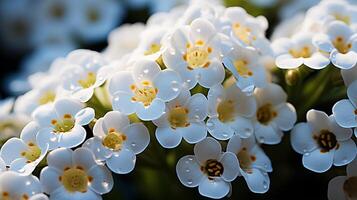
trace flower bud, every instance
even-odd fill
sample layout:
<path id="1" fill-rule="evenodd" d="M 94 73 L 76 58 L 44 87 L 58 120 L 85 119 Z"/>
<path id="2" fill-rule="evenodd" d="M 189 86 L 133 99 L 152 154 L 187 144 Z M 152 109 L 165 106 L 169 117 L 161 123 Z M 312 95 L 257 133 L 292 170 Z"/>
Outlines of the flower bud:
<path id="1" fill-rule="evenodd" d="M 285 74 L 285 81 L 289 86 L 293 86 L 297 84 L 299 81 L 301 76 L 299 70 L 295 69 L 292 69 L 288 70 Z"/>

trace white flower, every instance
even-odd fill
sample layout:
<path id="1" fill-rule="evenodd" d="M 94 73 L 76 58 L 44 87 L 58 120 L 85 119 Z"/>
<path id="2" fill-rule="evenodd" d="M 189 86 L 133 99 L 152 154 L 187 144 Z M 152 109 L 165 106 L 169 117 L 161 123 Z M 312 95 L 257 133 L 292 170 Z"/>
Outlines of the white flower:
<path id="1" fill-rule="evenodd" d="M 347 91 L 347 95 L 349 99 L 344 99 L 339 101 L 333 106 L 332 110 L 336 121 L 341 127 L 348 128 L 355 128 L 354 132 L 357 138 L 357 78 L 354 82 L 349 85 Z"/>
<path id="2" fill-rule="evenodd" d="M 305 14 L 300 12 L 295 15 L 294 15 L 291 17 L 282 19 L 282 20 L 274 29 L 271 37 L 271 41 L 275 42 L 274 41 L 280 38 L 285 37 L 289 38 L 299 31 L 302 27 L 302 23 L 303 23 L 305 18 Z"/>
<path id="3" fill-rule="evenodd" d="M 47 141 L 42 141 L 41 139 L 37 139 L 37 134 L 40 128 L 36 122 L 31 122 L 25 126 L 21 133 L 20 138 L 12 138 L 6 141 L 2 147 L 0 153 L 1 157 L 4 161 L 6 165 L 10 167 L 11 170 L 27 175 L 31 174 L 36 167 L 42 160 L 46 156 L 48 149 L 49 145 L 48 145 Z"/>
<path id="4" fill-rule="evenodd" d="M 93 153 L 89 150 L 85 148 L 79 148 L 73 151 L 72 149 L 60 148 L 49 153 L 47 157 L 48 166 L 42 169 L 40 176 L 40 181 L 43 187 L 45 193 L 50 195 L 51 200 L 81 200 L 85 199 L 92 200 L 98 200 L 102 199 L 100 195 L 107 193 L 113 188 L 113 179 L 109 170 L 104 166 L 99 164 L 95 161 Z"/>
<path id="5" fill-rule="evenodd" d="M 329 57 L 331 62 L 337 67 L 343 69 L 349 69 L 356 65 L 357 61 L 357 34 L 354 34 L 353 30 L 344 23 L 339 21 L 333 21 L 327 26 L 326 33 L 320 34 L 316 34 L 313 39 L 313 44 L 321 51 L 329 53 Z"/>
<path id="6" fill-rule="evenodd" d="M 300 67 L 301 65 L 305 65 L 313 69 L 321 69 L 327 66 L 330 62 L 329 58 L 326 57 L 323 53 L 319 52 L 317 48 L 313 46 L 312 42 L 313 34 L 304 32 L 300 32 L 289 38 L 280 38 L 274 41 L 272 45 L 274 51 L 277 56 L 276 60 L 276 64 L 279 68 L 286 69 L 292 69 Z"/>
<path id="7" fill-rule="evenodd" d="M 164 148 L 173 148 L 178 146 L 183 138 L 190 144 L 196 143 L 204 139 L 207 135 L 207 130 L 204 121 L 207 116 L 207 99 L 204 95 L 199 93 L 191 96 L 190 92 L 184 88 L 178 97 L 167 103 L 166 104 L 166 109 L 165 113 L 158 119 L 152 122 L 157 126 L 155 134 L 158 141 Z"/>
<path id="8" fill-rule="evenodd" d="M 42 190 L 40 182 L 37 177 L 31 175 L 27 176 L 25 176 L 13 171 L 8 171 L 0 173 L 0 199 L 6 200 L 9 199 L 22 199 L 37 200 L 34 196 L 42 194 Z"/>
<path id="9" fill-rule="evenodd" d="M 161 56 L 164 49 L 163 47 L 164 37 L 165 37 L 168 30 L 167 27 L 160 27 L 155 26 L 148 28 L 141 34 L 140 41 L 137 48 L 136 49 L 133 53 L 134 60 L 137 56 L 147 56 L 145 57 L 153 60 L 156 60 Z"/>
<path id="10" fill-rule="evenodd" d="M 294 125 L 297 119 L 295 108 L 290 103 L 286 103 L 287 97 L 281 86 L 271 83 L 264 88 L 257 88 L 254 92 L 258 106 L 254 120 L 254 132 L 258 142 L 268 144 L 276 144 L 280 142 L 283 135 L 283 131 L 287 131 L 291 129 Z"/>
<path id="11" fill-rule="evenodd" d="M 40 142 L 45 141 L 49 143 L 49 149 L 53 149 L 59 147 L 65 147 L 69 148 L 76 147 L 84 141 L 86 137 L 86 131 L 82 126 L 89 124 L 94 117 L 94 110 L 88 107 L 84 108 L 83 104 L 75 100 L 67 98 L 63 98 L 56 101 L 52 104 L 44 105 L 38 108 L 34 111 L 33 116 L 34 120 L 39 124 L 40 128 L 37 138 Z"/>
<path id="12" fill-rule="evenodd" d="M 72 20 L 76 21 L 75 32 L 80 38 L 86 42 L 94 42 L 99 41 L 105 38 L 110 31 L 114 28 L 120 23 L 122 18 L 125 11 L 121 2 L 122 1 L 110 0 L 81 0 L 74 2 L 77 4 L 76 17 Z"/>
<path id="13" fill-rule="evenodd" d="M 165 103 L 175 98 L 179 95 L 182 85 L 182 81 L 179 75 L 174 71 L 169 69 L 161 70 L 157 63 L 155 61 L 144 59 L 136 61 L 131 71 L 120 71 L 111 78 L 109 84 L 109 91 L 112 96 L 113 109 L 128 115 L 129 114 L 136 113 L 141 120 L 151 120 L 159 118 L 165 112 Z"/>
<path id="14" fill-rule="evenodd" d="M 236 179 L 239 173 L 239 163 L 237 158 L 233 152 L 222 152 L 220 143 L 213 138 L 207 137 L 207 138 L 198 143 L 194 147 L 194 155 L 188 155 L 181 158 L 176 165 L 176 172 L 180 181 L 184 186 L 193 188 L 198 186 L 199 193 L 204 196 L 211 198 L 217 199 L 225 197 L 230 192 L 231 188 L 230 182 Z"/>
<path id="15" fill-rule="evenodd" d="M 232 49 L 224 56 L 223 60 L 224 66 L 230 70 L 237 81 L 236 82 L 237 86 L 244 92 L 249 93 L 253 92 L 255 87 L 264 87 L 266 84 L 266 72 L 263 61 L 262 56 L 255 50 L 240 47 L 239 45 L 234 45 Z"/>
<path id="16" fill-rule="evenodd" d="M 110 111 L 102 118 L 98 119 L 93 129 L 94 137 L 87 140 L 83 146 L 91 150 L 94 154 L 97 160 L 105 162 L 110 170 L 116 173 L 123 174 L 129 173 L 134 169 L 136 160 L 136 154 L 143 152 L 148 145 L 150 140 L 149 132 L 145 126 L 141 123 L 132 123 L 131 125 L 127 116 L 117 111 Z"/>
<path id="17" fill-rule="evenodd" d="M 42 77 L 42 79 L 38 81 L 38 87 L 35 88 L 31 90 L 23 95 L 18 97 L 15 102 L 14 111 L 18 113 L 23 113 L 29 116 L 31 116 L 32 112 L 38 107 L 42 105 L 49 104 L 54 102 L 58 96 L 58 85 L 60 84 L 60 80 L 57 77 L 53 76 L 49 76 L 45 77 Z"/>
<path id="18" fill-rule="evenodd" d="M 341 74 L 345 84 L 347 87 L 353 82 L 356 80 L 357 80 L 357 67 L 355 66 L 350 69 L 343 69 L 341 70 Z"/>
<path id="19" fill-rule="evenodd" d="M 100 71 L 102 67 L 107 64 L 106 60 L 102 56 L 100 53 L 88 50 L 79 49 L 72 52 L 67 56 L 66 60 L 68 64 L 61 74 L 62 79 L 62 87 L 71 93 L 73 97 L 78 99 L 82 102 L 87 102 L 93 95 L 94 89 L 102 85 L 106 81 L 104 71 Z"/>
<path id="20" fill-rule="evenodd" d="M 40 194 L 36 194 L 29 198 L 31 199 L 28 200 L 49 200 L 49 199 L 45 194 L 39 193 Z"/>
<path id="21" fill-rule="evenodd" d="M 209 118 L 206 124 L 208 130 L 212 136 L 220 140 L 226 140 L 230 138 L 235 134 L 239 135 L 240 137 L 244 138 L 248 137 L 253 134 L 254 128 L 252 122 L 249 118 L 253 117 L 256 111 L 257 107 L 256 102 L 253 96 L 248 96 L 244 93 L 234 84 L 224 89 L 222 85 L 217 85 L 213 87 L 209 90 L 208 97 L 208 112 Z"/>
<path id="22" fill-rule="evenodd" d="M 348 3 L 347 1 L 343 0 L 336 1 L 334 0 L 326 0 L 322 1 L 316 6 L 310 9 L 307 13 L 306 17 L 312 20 L 317 21 L 322 24 L 327 24 L 330 22 L 335 20 L 340 21 L 347 24 L 348 25 L 355 25 L 357 22 L 357 12 L 356 7 Z"/>
<path id="23" fill-rule="evenodd" d="M 221 39 L 212 23 L 203 18 L 194 19 L 191 24 L 182 26 L 174 32 L 169 41 L 169 47 L 163 52 L 163 61 L 167 68 L 172 69 L 179 73 L 185 82 L 185 83 L 189 89 L 193 88 L 198 83 L 204 87 L 208 88 L 223 81 L 225 73 L 224 68 L 221 62 Z"/>
<path id="24" fill-rule="evenodd" d="M 224 32 L 240 45 L 244 47 L 248 47 L 256 49 L 263 54 L 267 54 L 271 55 L 272 51 L 270 46 L 270 42 L 265 38 L 265 31 L 268 27 L 268 22 L 266 18 L 262 16 L 254 17 L 248 14 L 243 8 L 239 7 L 231 7 L 226 9 L 224 15 L 223 20 L 222 31 Z"/>
<path id="25" fill-rule="evenodd" d="M 269 190 L 270 180 L 267 172 L 272 172 L 272 168 L 270 160 L 264 152 L 256 142 L 254 137 L 250 137 L 242 140 L 239 136 L 235 135 L 229 141 L 227 147 L 227 151 L 231 152 L 237 155 L 239 163 L 239 167 L 240 175 L 243 176 L 246 181 L 249 188 L 252 192 L 259 193 L 264 193 Z"/>
<path id="26" fill-rule="evenodd" d="M 30 117 L 22 113 L 12 112 L 11 112 L 13 108 L 14 103 L 14 99 L 10 98 L 7 99 L 1 100 L 0 101 L 0 140 L 2 140 L 7 139 L 11 137 L 18 136 L 23 127 L 30 121 Z"/>
<path id="27" fill-rule="evenodd" d="M 346 170 L 347 174 L 347 176 L 338 176 L 330 180 L 330 181 L 328 185 L 328 199 L 330 200 L 334 200 L 355 199 L 357 196 L 356 190 L 357 172 L 357 159 L 356 159 L 348 165 L 347 166 Z"/>
<path id="28" fill-rule="evenodd" d="M 140 37 L 141 33 L 145 30 L 145 28 L 144 24 L 140 23 L 136 23 L 134 24 L 126 24 L 122 25 L 118 28 L 111 31 L 108 37 L 108 46 L 106 50 L 105 48 L 103 55 L 110 60 L 116 60 L 127 54 L 132 52 L 135 48 L 136 49 L 140 41 Z"/>
<path id="29" fill-rule="evenodd" d="M 291 133 L 291 143 L 294 150 L 303 155 L 303 163 L 304 167 L 312 171 L 320 173 L 327 171 L 332 165 L 339 166 L 345 165 L 351 162 L 355 158 L 357 151 L 356 145 L 352 139 L 351 140 L 352 133 L 351 129 L 341 128 L 336 122 L 333 116 L 328 116 L 323 112 L 315 110 L 310 110 L 307 114 L 307 123 L 300 123 L 295 126 Z"/>

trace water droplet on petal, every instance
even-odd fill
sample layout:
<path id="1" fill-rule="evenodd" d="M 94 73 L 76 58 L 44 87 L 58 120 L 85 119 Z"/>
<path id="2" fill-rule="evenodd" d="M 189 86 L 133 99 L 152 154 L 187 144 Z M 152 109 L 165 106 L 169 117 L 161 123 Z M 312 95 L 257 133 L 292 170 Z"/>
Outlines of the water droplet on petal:
<path id="1" fill-rule="evenodd" d="M 208 129 L 211 130 L 215 129 L 214 128 L 214 123 L 210 122 L 206 122 L 208 123 L 206 124 Z"/>
<path id="2" fill-rule="evenodd" d="M 260 143 L 264 143 L 265 142 L 265 138 L 262 136 L 261 135 L 258 139 L 259 144 Z"/>
<path id="3" fill-rule="evenodd" d="M 264 189 L 267 189 L 268 187 L 268 185 L 266 181 L 264 181 L 263 184 Z"/>
<path id="4" fill-rule="evenodd" d="M 190 179 L 188 179 L 186 183 L 189 185 L 192 185 L 193 183 L 194 182 Z"/>
<path id="5" fill-rule="evenodd" d="M 172 89 L 174 92 L 178 92 L 180 89 L 180 84 L 176 81 L 172 81 L 171 84 Z"/>
<path id="6" fill-rule="evenodd" d="M 189 167 L 188 169 L 187 167 L 185 170 L 186 173 L 189 173 L 190 171 Z"/>
<path id="7" fill-rule="evenodd" d="M 132 147 L 136 147 L 136 143 L 134 142 L 132 142 L 131 145 Z"/>

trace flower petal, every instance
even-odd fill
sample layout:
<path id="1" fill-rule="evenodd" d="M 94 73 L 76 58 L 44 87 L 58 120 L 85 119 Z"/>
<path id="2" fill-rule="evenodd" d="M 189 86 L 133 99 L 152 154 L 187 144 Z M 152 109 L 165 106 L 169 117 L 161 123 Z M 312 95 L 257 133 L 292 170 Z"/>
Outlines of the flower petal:
<path id="1" fill-rule="evenodd" d="M 220 143 L 216 140 L 210 137 L 208 137 L 198 143 L 194 146 L 194 153 L 197 159 L 201 164 L 205 164 L 206 161 L 210 159 L 214 159 L 218 160 L 220 156 L 222 151 Z"/>
<path id="2" fill-rule="evenodd" d="M 341 126 L 345 128 L 350 128 L 357 127 L 357 122 L 355 112 L 354 114 L 355 109 L 351 102 L 347 99 L 342 99 L 344 100 L 341 100 L 336 103 L 335 104 L 332 109 L 336 122 Z"/>
<path id="3" fill-rule="evenodd" d="M 357 64 L 357 53 L 353 51 L 349 51 L 348 53 L 344 54 L 343 54 L 336 50 L 333 50 L 330 55 L 330 59 L 332 63 L 332 64 L 341 69 L 349 69 L 353 67 Z"/>
<path id="4" fill-rule="evenodd" d="M 120 174 L 125 174 L 129 173 L 134 169 L 136 161 L 136 157 L 133 151 L 125 148 L 116 153 L 114 153 L 112 157 L 107 160 L 106 163 L 109 169 L 115 173 Z"/>
<path id="5" fill-rule="evenodd" d="M 178 128 L 177 130 L 189 144 L 193 144 L 203 140 L 207 136 L 207 132 L 206 125 L 203 123 L 205 122 L 191 122 L 189 126 L 181 128 Z"/>
<path id="6" fill-rule="evenodd" d="M 314 140 L 313 137 L 313 133 L 308 123 L 298 123 L 293 129 L 291 132 L 290 142 L 294 150 L 299 153 L 302 154 L 313 151 L 313 150 L 317 148 L 317 144 Z"/>
<path id="7" fill-rule="evenodd" d="M 221 140 L 226 140 L 232 137 L 234 133 L 234 130 L 227 124 L 221 122 L 218 118 L 214 117 L 215 118 L 209 118 L 207 121 L 206 125 L 209 132 L 214 138 Z"/>
<path id="8" fill-rule="evenodd" d="M 59 139 L 58 145 L 59 147 L 63 147 L 70 148 L 75 147 L 83 143 L 86 137 L 86 131 L 83 127 L 79 125 L 75 125 L 70 132 L 62 133 Z"/>
<path id="9" fill-rule="evenodd" d="M 316 52 L 309 58 L 305 58 L 304 60 L 304 64 L 309 67 L 313 69 L 322 69 L 326 67 L 330 62 L 329 58 L 328 58 L 321 53 L 320 52 Z"/>
<path id="10" fill-rule="evenodd" d="M 109 129 L 110 129 L 114 128 L 115 130 L 120 132 L 124 130 L 124 128 L 128 126 L 130 122 L 129 121 L 128 117 L 122 113 L 121 113 L 117 111 L 111 111 L 107 113 L 106 113 L 103 119 L 102 127 L 104 132 L 107 133 L 108 133 Z"/>
<path id="11" fill-rule="evenodd" d="M 224 77 L 225 73 L 223 65 L 217 60 L 213 60 L 209 65 L 208 67 L 204 68 L 199 68 L 195 70 L 198 70 L 198 83 L 202 86 L 208 88 L 209 88 L 217 84 L 221 84 L 224 79 Z"/>
<path id="12" fill-rule="evenodd" d="M 125 142 L 130 149 L 136 154 L 138 154 L 145 150 L 145 149 L 148 145 L 150 141 L 150 137 L 148 129 L 141 123 L 133 123 L 135 124 L 131 124 L 124 129 L 123 131 L 127 138 Z"/>
<path id="13" fill-rule="evenodd" d="M 93 153 L 96 159 L 96 160 L 103 161 L 112 156 L 112 151 L 102 145 L 102 142 L 100 138 L 96 137 L 91 137 L 93 138 L 89 138 L 82 146 L 83 147 L 90 149 Z"/>
<path id="14" fill-rule="evenodd" d="M 156 88 L 158 89 L 157 98 L 159 98 L 166 102 L 171 100 L 177 97 L 180 93 L 183 81 L 182 80 L 178 73 L 172 70 L 168 69 L 162 71 L 160 71 L 153 81 Z"/>
<path id="15" fill-rule="evenodd" d="M 207 116 L 207 111 L 208 113 L 207 107 L 208 109 L 208 103 L 207 99 L 203 94 L 199 93 L 192 95 L 189 99 L 186 106 L 188 107 L 189 111 L 189 118 L 192 119 L 199 121 L 203 121 Z"/>
<path id="16" fill-rule="evenodd" d="M 93 179 L 88 186 L 98 194 L 102 194 L 101 195 L 109 192 L 112 190 L 114 183 L 113 178 L 111 173 L 107 168 L 107 167 L 99 165 L 93 165 L 95 166 L 91 167 L 89 171 L 87 172 L 89 176 L 93 177 Z"/>
<path id="17" fill-rule="evenodd" d="M 289 103 L 284 103 L 279 106 L 278 105 L 277 112 L 278 114 L 276 118 L 274 119 L 280 130 L 287 131 L 291 129 L 292 129 L 297 119 L 297 117 L 295 109 L 293 105 Z"/>
<path id="18" fill-rule="evenodd" d="M 321 152 L 321 150 L 320 149 L 316 149 L 310 153 L 306 153 L 303 155 L 303 159 L 302 159 L 304 167 L 310 170 L 318 173 L 322 173 L 327 171 L 327 170 L 331 168 L 333 161 L 334 154 L 334 150 L 330 150 L 329 152 Z"/>
<path id="19" fill-rule="evenodd" d="M 228 123 L 230 127 L 234 130 L 235 134 L 238 134 L 240 137 L 245 138 L 250 137 L 254 132 L 254 128 L 251 120 L 243 117 L 237 116 L 234 121 Z"/>
<path id="20" fill-rule="evenodd" d="M 343 189 L 344 184 L 347 178 L 346 176 L 337 176 L 330 180 L 328 186 L 328 199 L 331 200 L 339 200 L 346 199 L 346 197 L 345 193 Z"/>
<path id="21" fill-rule="evenodd" d="M 59 148 L 52 151 L 48 154 L 47 159 L 48 166 L 55 168 L 61 172 L 62 171 L 66 168 L 68 167 L 72 167 L 72 158 L 73 152 L 71 149 L 63 148 Z"/>
<path id="22" fill-rule="evenodd" d="M 198 189 L 200 194 L 203 196 L 216 199 L 219 199 L 224 197 L 229 193 L 230 189 L 230 184 L 221 179 L 219 179 L 209 180 L 208 178 L 204 178 L 199 184 Z"/>
<path id="23" fill-rule="evenodd" d="M 241 171 L 241 173 L 246 181 L 249 188 L 252 192 L 257 193 L 264 193 L 268 191 L 269 190 L 270 182 L 270 181 L 269 177 L 266 172 L 262 172 L 261 170 L 254 168 L 252 168 L 252 172 L 250 173 L 246 173 L 243 171 Z"/>
<path id="24" fill-rule="evenodd" d="M 49 166 L 42 169 L 40 175 L 40 181 L 42 185 L 44 192 L 48 193 L 46 194 L 50 194 L 54 191 L 62 186 L 61 182 L 59 180 L 60 175 L 61 177 L 61 172 L 57 169 Z M 62 168 L 61 170 L 63 170 Z"/>
<path id="25" fill-rule="evenodd" d="M 119 111 L 124 114 L 128 115 L 134 113 L 137 105 L 137 103 L 132 101 L 132 96 L 134 96 L 130 93 L 124 92 L 117 92 L 113 95 L 112 102 L 113 110 L 118 111 Z"/>
<path id="26" fill-rule="evenodd" d="M 97 161 L 96 163 L 94 155 L 90 150 L 90 149 L 85 148 L 81 147 L 83 148 L 78 148 L 74 150 L 72 157 L 72 159 L 73 165 L 82 167 L 86 170 L 89 170 L 92 166 L 96 166 L 97 165 Z"/>
<path id="27" fill-rule="evenodd" d="M 176 172 L 179 179 L 182 184 L 187 187 L 194 187 L 198 186 L 202 179 L 204 175 L 200 169 L 200 165 L 199 165 L 197 160 L 196 160 L 195 156 L 191 155 L 187 155 L 179 159 L 176 166 Z"/>
<path id="28" fill-rule="evenodd" d="M 170 127 L 158 127 L 155 132 L 155 135 L 157 139 L 161 146 L 162 146 L 165 148 L 173 148 L 177 147 L 180 143 L 182 139 L 182 135 L 177 132 Z"/>
<path id="29" fill-rule="evenodd" d="M 268 125 L 264 125 L 259 123 L 255 123 L 254 125 L 255 133 L 256 138 L 259 143 L 269 144 L 271 145 L 280 143 L 282 138 L 283 133 L 274 126 L 273 125 L 275 124 Z"/>
<path id="30" fill-rule="evenodd" d="M 85 108 L 79 111 L 75 116 L 76 121 L 79 125 L 83 126 L 88 124 L 93 120 L 95 116 L 95 112 L 93 108 L 92 108 L 89 107 Z"/>
<path id="31" fill-rule="evenodd" d="M 137 114 L 140 119 L 147 121 L 156 119 L 160 117 L 165 111 L 165 103 L 160 99 L 157 98 L 153 100 L 149 106 L 145 107 L 141 104 L 137 104 L 136 111 Z"/>
<path id="32" fill-rule="evenodd" d="M 347 164 L 351 162 L 355 159 L 357 152 L 357 148 L 355 142 L 351 139 L 350 139 L 346 141 L 339 142 L 339 147 L 340 148 L 336 149 L 334 157 L 334 165 L 337 166 L 342 166 Z"/>
<path id="33" fill-rule="evenodd" d="M 278 56 L 276 59 L 276 64 L 279 68 L 284 69 L 293 69 L 297 68 L 303 64 L 304 63 L 304 59 L 300 57 L 299 58 L 295 58 L 293 57 L 289 54 L 285 54 Z"/>
<path id="34" fill-rule="evenodd" d="M 240 166 L 236 155 L 234 153 L 230 152 L 226 152 L 224 153 L 223 153 L 219 161 L 223 166 L 223 173 L 221 177 L 226 181 L 229 182 L 235 180 L 239 173 L 239 166 Z"/>

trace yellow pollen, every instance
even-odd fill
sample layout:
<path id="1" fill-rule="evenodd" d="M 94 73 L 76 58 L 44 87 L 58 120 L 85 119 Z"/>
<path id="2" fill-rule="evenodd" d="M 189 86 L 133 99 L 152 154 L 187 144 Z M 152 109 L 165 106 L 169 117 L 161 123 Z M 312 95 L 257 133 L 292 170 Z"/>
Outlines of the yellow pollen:
<path id="1" fill-rule="evenodd" d="M 38 102 L 39 105 L 43 105 L 54 101 L 56 96 L 56 94 L 52 91 L 48 91 L 44 93 L 44 95 L 43 93 L 41 97 L 39 97 Z"/>
<path id="2" fill-rule="evenodd" d="M 95 84 L 96 80 L 96 76 L 95 73 L 91 72 L 88 72 L 86 77 L 83 79 L 78 80 L 79 85 L 83 87 L 84 88 L 88 88 Z"/>
<path id="3" fill-rule="evenodd" d="M 338 146 L 338 143 L 336 137 L 333 133 L 328 130 L 322 129 L 317 135 L 317 137 L 315 134 L 314 138 L 321 149 L 321 153 L 328 152 L 332 149 L 333 149 Z"/>
<path id="4" fill-rule="evenodd" d="M 188 109 L 180 106 L 178 106 L 172 109 L 171 109 L 168 115 L 168 121 L 169 121 L 172 128 L 175 129 L 179 127 L 185 127 L 189 126 L 189 119 L 188 115 L 189 111 Z"/>
<path id="5" fill-rule="evenodd" d="M 217 107 L 218 119 L 222 122 L 226 123 L 227 122 L 233 121 L 235 118 L 235 106 L 234 101 L 230 100 L 227 100 L 220 102 Z"/>
<path id="6" fill-rule="evenodd" d="M 114 129 L 109 129 L 108 134 L 103 138 L 102 143 L 105 146 L 110 149 L 115 151 L 119 151 L 122 147 L 123 143 L 126 139 L 126 135 L 122 133 L 114 131 L 116 130 Z"/>
<path id="7" fill-rule="evenodd" d="M 245 44 L 250 45 L 251 43 L 250 36 L 251 38 L 252 34 L 250 28 L 243 26 L 238 23 L 236 23 L 232 25 L 233 32 L 237 38 L 244 42 Z"/>
<path id="8" fill-rule="evenodd" d="M 143 81 L 140 88 L 134 85 L 131 86 L 131 89 L 134 95 L 132 98 L 132 101 L 135 101 L 140 102 L 144 104 L 144 106 L 149 106 L 156 97 L 156 96 L 158 92 L 157 88 L 153 87 L 152 83 L 149 81 Z"/>
<path id="9" fill-rule="evenodd" d="M 336 13 L 332 15 L 334 16 L 336 20 L 341 21 L 349 25 L 351 21 L 350 22 L 350 17 L 346 15 L 341 15 L 340 13 Z"/>
<path id="10" fill-rule="evenodd" d="M 53 125 L 54 131 L 54 132 L 59 133 L 69 132 L 73 128 L 75 124 L 75 120 L 73 119 L 72 115 L 68 114 L 64 114 L 63 118 L 61 120 L 57 120 L 55 119 L 51 120 L 51 124 Z"/>
<path id="11" fill-rule="evenodd" d="M 248 62 L 245 60 L 237 60 L 233 63 L 236 70 L 240 76 L 245 77 L 252 76 L 253 74 L 253 73 L 250 69 L 248 65 Z"/>
<path id="12" fill-rule="evenodd" d="M 29 142 L 27 151 L 25 151 L 21 152 L 21 156 L 27 159 L 27 162 L 30 163 L 36 160 L 40 157 L 41 153 L 41 149 L 35 144 L 34 143 L 30 143 Z"/>
<path id="13" fill-rule="evenodd" d="M 186 54 L 183 55 L 183 59 L 187 62 L 189 70 L 190 69 L 194 69 L 199 67 L 203 67 L 209 63 L 209 55 L 212 51 L 212 48 L 210 47 L 206 47 L 202 46 L 205 43 L 202 41 L 197 41 L 196 44 L 196 46 L 192 47 L 189 44 L 190 47 L 187 48 Z"/>
<path id="14" fill-rule="evenodd" d="M 310 47 L 306 46 L 305 46 L 300 49 L 293 49 L 289 50 L 289 53 L 295 58 L 307 58 L 311 57 L 312 53 Z"/>
<path id="15" fill-rule="evenodd" d="M 334 46 L 340 53 L 344 54 L 348 53 L 352 46 L 352 44 L 348 43 L 347 44 L 343 37 L 339 36 L 338 37 L 337 36 L 333 42 L 332 42 Z"/>
<path id="16" fill-rule="evenodd" d="M 160 50 L 161 46 L 162 45 L 158 44 L 152 43 L 154 44 L 151 44 L 149 48 L 144 53 L 144 55 L 151 55 L 156 53 Z"/>
<path id="17" fill-rule="evenodd" d="M 266 125 L 271 121 L 277 116 L 277 112 L 274 110 L 273 106 L 269 103 L 262 106 L 257 110 L 256 115 L 258 121 L 262 124 Z"/>
<path id="18" fill-rule="evenodd" d="M 222 163 L 221 163 L 218 161 L 213 159 L 209 159 L 208 161 L 207 159 L 205 166 L 203 166 L 201 167 L 201 171 L 202 171 L 208 175 L 210 177 L 220 177 L 223 173 L 224 169 Z"/>
<path id="19" fill-rule="evenodd" d="M 256 159 L 255 156 L 251 156 L 247 150 L 246 148 L 241 148 L 243 149 L 239 151 L 237 155 L 239 161 L 240 167 L 243 170 L 248 173 L 251 173 L 252 168 L 251 166 L 252 164 L 255 160 Z"/>
<path id="20" fill-rule="evenodd" d="M 67 191 L 72 193 L 75 192 L 86 192 L 88 187 L 89 179 L 85 171 L 81 169 L 75 168 L 71 168 L 63 172 L 62 176 L 59 177 L 59 179 L 62 183 L 64 187 Z"/>

